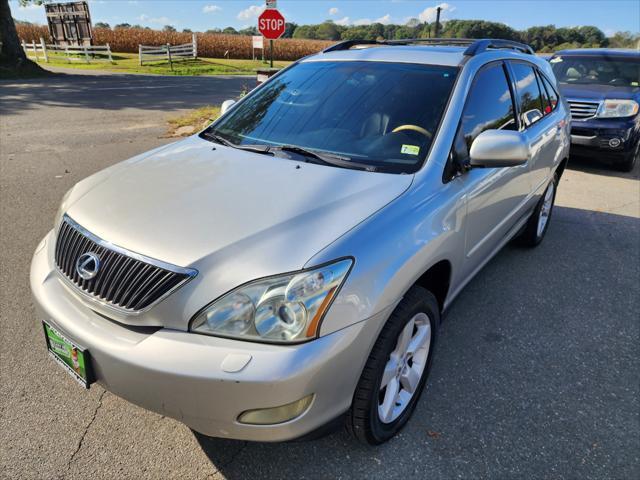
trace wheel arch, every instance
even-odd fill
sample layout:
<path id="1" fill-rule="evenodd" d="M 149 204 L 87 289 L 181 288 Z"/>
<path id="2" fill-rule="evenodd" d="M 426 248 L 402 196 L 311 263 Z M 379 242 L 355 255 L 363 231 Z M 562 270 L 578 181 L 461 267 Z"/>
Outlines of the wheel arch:
<path id="1" fill-rule="evenodd" d="M 559 164 L 557 168 L 556 167 L 556 172 L 559 180 L 562 176 L 568 163 L 568 157 L 565 157 Z"/>
<path id="2" fill-rule="evenodd" d="M 441 312 L 442 312 L 450 289 L 452 272 L 452 263 L 448 260 L 441 260 L 428 268 L 411 286 L 418 285 L 430 291 L 436 298 Z"/>

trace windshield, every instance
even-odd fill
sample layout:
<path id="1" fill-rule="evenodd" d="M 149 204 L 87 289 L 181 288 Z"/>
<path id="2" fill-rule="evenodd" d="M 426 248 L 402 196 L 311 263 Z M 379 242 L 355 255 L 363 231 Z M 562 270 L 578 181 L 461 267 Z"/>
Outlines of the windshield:
<path id="1" fill-rule="evenodd" d="M 239 146 L 259 145 L 273 147 L 274 152 L 283 146 L 293 146 L 312 151 L 341 156 L 341 167 L 349 167 L 349 163 L 374 167 L 377 171 L 396 172 L 412 172 L 419 169 L 428 152 L 454 84 L 457 69 L 452 67 L 412 64 L 355 61 L 341 62 L 302 62 L 279 75 L 251 94 L 220 120 L 203 132 L 203 138 L 216 136 Z"/>
<path id="2" fill-rule="evenodd" d="M 599 85 L 632 86 L 637 87 L 640 83 L 640 61 L 636 58 L 626 58 L 582 56 L 556 56 L 550 60 L 555 75 L 559 82 L 569 84 L 592 84 Z"/>

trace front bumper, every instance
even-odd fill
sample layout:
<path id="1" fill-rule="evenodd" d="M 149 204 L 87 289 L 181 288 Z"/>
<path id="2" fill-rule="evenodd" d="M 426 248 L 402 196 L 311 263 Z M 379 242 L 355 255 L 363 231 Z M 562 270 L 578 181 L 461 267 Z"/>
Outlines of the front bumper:
<path id="1" fill-rule="evenodd" d="M 357 382 L 378 330 L 390 312 L 386 310 L 369 319 L 308 343 L 288 346 L 253 343 L 213 337 L 168 329 L 142 328 L 125 326 L 96 313 L 63 281 L 53 264 L 53 235 L 51 231 L 34 255 L 31 268 L 31 286 L 39 320 L 46 320 L 77 344 L 89 350 L 96 379 L 104 388 L 137 405 L 183 422 L 193 429 L 206 435 L 256 441 L 284 441 L 308 434 L 339 416 L 349 408 Z M 238 415 L 247 410 L 274 407 L 296 401 L 310 394 L 315 395 L 311 404 L 298 418 L 276 425 L 248 425 L 237 422 Z M 229 372 L 228 365 L 238 359 L 249 358 L 249 362 L 237 372 Z"/>
<path id="2" fill-rule="evenodd" d="M 590 119 L 585 121 L 573 120 L 571 124 L 571 153 L 575 155 L 591 157 L 613 162 L 622 161 L 628 156 L 632 154 L 639 136 L 638 123 L 636 119 Z"/>

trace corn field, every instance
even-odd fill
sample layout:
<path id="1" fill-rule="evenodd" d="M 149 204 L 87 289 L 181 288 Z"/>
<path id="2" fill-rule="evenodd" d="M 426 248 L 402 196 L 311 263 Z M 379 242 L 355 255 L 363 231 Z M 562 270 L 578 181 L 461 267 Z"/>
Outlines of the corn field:
<path id="1" fill-rule="evenodd" d="M 191 33 L 170 32 L 142 29 L 119 29 L 115 30 L 94 28 L 94 44 L 99 45 L 109 44 L 113 52 L 130 53 L 138 53 L 138 45 L 165 45 L 169 43 L 173 45 L 182 44 L 191 42 Z M 197 33 L 198 57 L 248 59 L 252 58 L 252 41 L 250 36 Z M 329 41 L 289 39 L 274 40 L 274 60 L 296 60 L 304 56 L 315 53 L 334 43 Z M 41 36 L 47 43 L 51 42 L 47 26 L 29 25 L 20 24 L 16 26 L 19 38 L 27 42 L 38 41 Z M 265 40 L 265 57 L 268 56 L 268 41 Z"/>

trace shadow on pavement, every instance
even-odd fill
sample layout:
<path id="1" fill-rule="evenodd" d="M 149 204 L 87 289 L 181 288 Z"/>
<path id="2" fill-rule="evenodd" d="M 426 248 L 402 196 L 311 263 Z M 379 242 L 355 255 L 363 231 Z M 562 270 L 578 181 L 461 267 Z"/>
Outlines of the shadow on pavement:
<path id="1" fill-rule="evenodd" d="M 638 354 L 640 297 L 636 294 L 640 277 L 640 221 L 636 218 L 569 208 L 557 207 L 545 241 L 535 250 L 508 245 L 465 289 L 451 308 L 441 328 L 433 369 L 425 392 L 410 422 L 397 438 L 378 448 L 361 446 L 341 432 L 314 441 L 277 444 L 254 443 L 195 436 L 210 461 L 226 478 L 529 478 L 638 478 L 640 443 L 638 374 L 640 369 Z"/>
<path id="2" fill-rule="evenodd" d="M 623 172 L 615 168 L 612 164 L 604 162 L 594 158 L 581 156 L 572 155 L 568 163 L 568 168 L 572 170 L 581 171 L 581 172 L 608 176 L 613 177 L 629 179 L 640 179 L 640 163 L 637 163 L 631 172 Z"/>
<path id="3" fill-rule="evenodd" d="M 248 85 L 251 89 L 256 80 L 240 77 L 219 77 L 215 76 L 191 77 L 177 76 L 173 77 L 157 76 L 106 74 L 77 75 L 57 74 L 50 77 L 26 80 L 10 80 L 0 82 L 0 115 L 18 114 L 27 109 L 54 107 L 83 108 L 112 110 L 125 109 L 140 109 L 164 112 L 203 106 L 203 95 L 209 104 L 218 104 L 229 98 L 235 98 Z"/>

